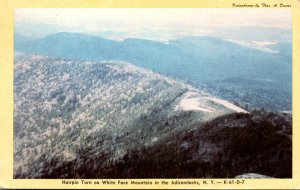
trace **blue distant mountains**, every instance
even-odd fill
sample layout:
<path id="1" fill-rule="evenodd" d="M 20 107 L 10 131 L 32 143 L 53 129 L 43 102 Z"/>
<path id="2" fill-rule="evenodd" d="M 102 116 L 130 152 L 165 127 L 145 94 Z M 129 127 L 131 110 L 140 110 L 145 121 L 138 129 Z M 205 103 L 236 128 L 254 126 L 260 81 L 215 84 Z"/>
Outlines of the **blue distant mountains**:
<path id="1" fill-rule="evenodd" d="M 208 36 L 188 37 L 171 41 L 167 43 L 142 39 L 138 39 L 132 38 L 121 41 L 116 41 L 79 33 L 67 33 L 65 32 L 52 34 L 43 38 L 35 39 L 28 39 L 15 33 L 15 50 L 20 52 L 38 54 L 69 59 L 90 60 L 96 61 L 105 60 L 123 60 L 144 68 L 150 69 L 163 74 L 191 82 L 197 85 L 202 83 L 209 84 L 216 81 L 220 84 L 228 79 L 237 79 L 234 84 L 241 82 L 245 86 L 244 90 L 253 88 L 252 82 L 249 87 L 243 83 L 245 80 L 254 82 L 253 84 L 262 83 L 264 85 L 255 85 L 255 89 L 267 86 L 272 87 L 272 93 L 279 91 L 284 91 L 284 99 L 289 99 L 289 106 L 283 106 L 283 110 L 291 108 L 292 61 L 292 56 L 291 51 L 292 47 L 291 43 L 279 44 L 268 46 L 279 53 L 272 53 L 242 46 L 232 42 L 217 38 Z M 275 109 L 280 109 L 281 106 Z"/>

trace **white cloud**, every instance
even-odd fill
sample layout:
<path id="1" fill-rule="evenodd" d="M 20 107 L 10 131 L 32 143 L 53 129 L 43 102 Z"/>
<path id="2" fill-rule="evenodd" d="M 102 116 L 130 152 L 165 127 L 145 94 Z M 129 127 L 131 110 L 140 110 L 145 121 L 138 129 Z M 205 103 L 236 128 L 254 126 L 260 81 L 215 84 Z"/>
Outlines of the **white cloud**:
<path id="1" fill-rule="evenodd" d="M 251 41 L 252 43 L 258 46 L 265 46 L 274 45 L 278 43 L 276 42 L 262 41 Z"/>
<path id="2" fill-rule="evenodd" d="M 277 44 L 278 42 L 259 41 L 252 41 L 238 40 L 228 39 L 224 39 L 226 40 L 237 44 L 243 46 L 248 47 L 262 51 L 270 53 L 279 53 L 279 51 L 278 50 L 274 50 L 269 47 L 268 46 Z"/>

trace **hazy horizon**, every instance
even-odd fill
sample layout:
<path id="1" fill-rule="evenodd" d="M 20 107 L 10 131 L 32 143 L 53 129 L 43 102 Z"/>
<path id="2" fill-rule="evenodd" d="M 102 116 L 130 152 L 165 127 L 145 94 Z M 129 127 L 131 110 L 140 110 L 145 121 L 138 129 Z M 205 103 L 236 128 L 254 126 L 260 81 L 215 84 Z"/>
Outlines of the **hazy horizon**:
<path id="1" fill-rule="evenodd" d="M 171 40 L 191 36 L 212 36 L 234 41 L 241 43 L 251 43 L 260 42 L 264 43 L 285 42 L 291 42 L 291 32 L 292 22 L 291 11 L 287 9 L 221 9 L 211 8 L 175 9 L 177 8 L 163 9 L 154 8 L 148 9 L 122 9 L 118 8 L 100 9 L 40 9 L 36 8 L 32 9 L 25 8 L 15 9 L 15 33 L 30 37 L 38 38 L 59 32 L 73 32 L 89 34 L 115 40 L 122 40 L 128 38 L 139 38 L 165 42 Z"/>

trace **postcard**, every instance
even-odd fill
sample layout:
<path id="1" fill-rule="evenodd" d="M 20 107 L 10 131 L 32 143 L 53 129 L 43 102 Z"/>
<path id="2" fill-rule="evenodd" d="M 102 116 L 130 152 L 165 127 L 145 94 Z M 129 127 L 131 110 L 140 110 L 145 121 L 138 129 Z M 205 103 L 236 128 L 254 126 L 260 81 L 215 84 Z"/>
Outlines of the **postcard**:
<path id="1" fill-rule="evenodd" d="M 185 1 L 76 1 L 6 0 L 1 7 L 1 47 L 0 146 L 0 188 L 61 189 L 294 189 L 300 189 L 299 162 L 300 137 L 299 125 L 299 68 L 300 24 L 299 1 L 258 1 L 254 2 L 236 1 L 213 2 Z"/>

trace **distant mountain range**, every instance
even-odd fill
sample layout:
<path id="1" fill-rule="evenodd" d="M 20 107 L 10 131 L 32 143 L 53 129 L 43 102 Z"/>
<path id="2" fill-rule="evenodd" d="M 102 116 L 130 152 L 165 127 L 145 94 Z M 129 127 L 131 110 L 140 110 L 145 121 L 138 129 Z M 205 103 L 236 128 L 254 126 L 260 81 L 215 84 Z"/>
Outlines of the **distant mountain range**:
<path id="1" fill-rule="evenodd" d="M 65 59 L 36 55 L 19 55 L 15 57 L 14 68 L 14 178 L 171 178 L 185 178 L 232 177 L 245 173 L 258 173 L 274 177 L 291 177 L 291 115 L 286 113 L 269 112 L 260 109 L 250 113 L 228 101 L 210 96 L 191 86 L 154 72 L 138 67 L 126 62 L 118 61 L 100 62 Z M 138 40 L 129 40 L 125 43 L 138 43 Z"/>
<path id="2" fill-rule="evenodd" d="M 43 38 L 35 39 L 28 39 L 16 34 L 15 37 L 15 50 L 21 52 L 45 55 L 69 59 L 100 61 L 107 60 L 119 60 L 126 61 L 141 67 L 188 82 L 203 89 L 207 85 L 211 85 L 207 88 L 216 89 L 213 93 L 217 96 L 223 97 L 223 93 L 221 92 L 223 80 L 235 78 L 240 78 L 242 82 L 245 80 L 262 83 L 262 86 L 242 84 L 243 89 L 241 88 L 232 95 L 241 105 L 249 104 L 253 107 L 263 107 L 273 110 L 291 110 L 291 77 L 292 73 L 291 54 L 291 43 L 286 44 L 280 43 L 268 46 L 268 47 L 279 53 L 274 53 L 266 52 L 251 48 L 242 46 L 235 43 L 217 38 L 205 36 L 193 37 L 188 37 L 171 41 L 164 43 L 156 41 L 132 38 L 121 41 L 114 41 L 95 36 L 77 33 L 55 33 Z M 266 91 L 263 101 L 259 102 L 240 95 L 245 93 L 247 91 L 256 91 L 254 94 L 248 93 L 248 97 L 259 93 Z M 233 89 L 236 85 L 231 84 L 229 88 Z M 238 80 L 234 82 L 240 84 Z M 274 102 L 278 103 L 276 106 Z"/>
<path id="3" fill-rule="evenodd" d="M 281 54 L 273 54 L 264 52 L 241 46 L 231 42 L 212 37 L 192 37 L 171 41 L 167 44 L 150 40 L 136 39 L 126 39 L 120 42 L 106 39 L 99 37 L 76 33 L 56 33 L 40 39 L 32 40 L 25 39 L 16 34 L 15 49 L 17 50 L 32 53 L 66 58 L 88 60 L 122 60 L 130 62 L 134 64 L 160 72 L 186 76 L 187 74 L 192 79 L 203 81 L 207 80 L 224 79 L 235 76 L 239 76 L 259 78 L 263 79 L 290 80 L 288 73 L 291 68 L 291 63 L 288 64 L 280 60 Z M 288 45 L 284 44 L 277 44 L 276 49 L 284 51 Z"/>

